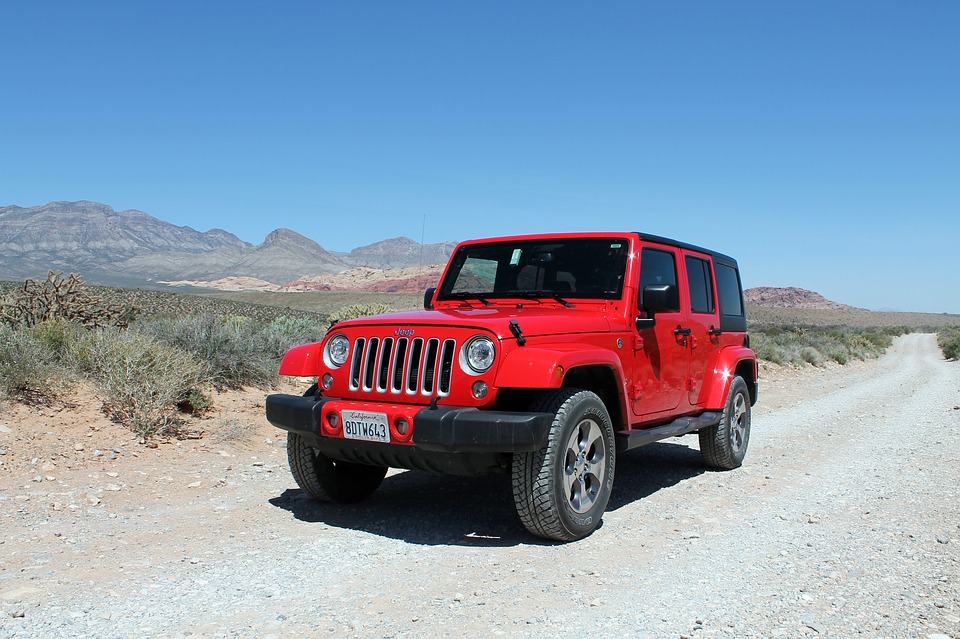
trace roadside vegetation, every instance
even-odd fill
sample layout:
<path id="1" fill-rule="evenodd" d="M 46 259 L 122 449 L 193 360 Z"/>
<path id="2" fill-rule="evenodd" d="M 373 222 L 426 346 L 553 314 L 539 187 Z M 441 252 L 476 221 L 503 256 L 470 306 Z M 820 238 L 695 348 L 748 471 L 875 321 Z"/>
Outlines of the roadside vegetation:
<path id="1" fill-rule="evenodd" d="M 292 346 L 321 339 L 332 322 L 414 307 L 414 296 L 336 293 L 301 293 L 303 306 L 332 309 L 326 312 L 289 307 L 287 294 L 236 300 L 204 296 L 86 286 L 78 278 L 52 274 L 45 280 L 0 284 L 0 398 L 33 403 L 47 403 L 66 395 L 80 383 L 95 389 L 108 415 L 143 436 L 178 432 L 186 414 L 201 415 L 211 408 L 213 393 L 245 387 L 269 388 L 279 382 L 276 373 L 282 354 Z M 764 317 L 751 324 L 751 343 L 760 359 L 784 365 L 821 365 L 832 361 L 841 364 L 881 356 L 895 336 L 920 328 L 919 324 L 892 326 L 886 316 L 877 326 L 829 327 L 806 324 L 807 316 L 795 318 L 804 325 L 788 325 L 785 318 Z M 960 359 L 960 325 L 939 329 L 939 342 L 947 358 Z M 285 304 L 281 307 L 256 303 L 251 300 Z"/>
<path id="2" fill-rule="evenodd" d="M 960 325 L 941 328 L 938 332 L 938 342 L 944 354 L 947 359 L 956 360 L 960 359 Z"/>
<path id="3" fill-rule="evenodd" d="M 0 398 L 33 403 L 48 403 L 66 395 L 80 383 L 92 385 L 103 403 L 104 413 L 142 436 L 174 433 L 182 426 L 184 413 L 201 414 L 210 409 L 212 393 L 249 386 L 268 388 L 276 384 L 279 359 L 292 346 L 321 339 L 331 320 L 323 314 L 295 311 L 290 316 L 276 312 L 284 310 L 215 300 L 213 306 L 202 298 L 194 308 L 168 304 L 140 307 L 124 302 L 120 295 L 105 299 L 77 279 L 52 273 L 46 282 L 28 282 L 0 297 Z M 352 306 L 337 312 L 340 319 L 387 311 L 388 306 Z M 156 302 L 158 298 L 147 294 L 143 299 Z"/>
<path id="4" fill-rule="evenodd" d="M 910 332 L 910 327 L 895 327 L 856 328 L 842 327 L 827 328 L 811 327 L 771 327 L 751 332 L 751 345 L 760 359 L 778 364 L 811 365 L 820 366 L 829 361 L 845 364 L 853 360 L 862 360 L 878 357 L 891 345 L 894 337 Z"/>

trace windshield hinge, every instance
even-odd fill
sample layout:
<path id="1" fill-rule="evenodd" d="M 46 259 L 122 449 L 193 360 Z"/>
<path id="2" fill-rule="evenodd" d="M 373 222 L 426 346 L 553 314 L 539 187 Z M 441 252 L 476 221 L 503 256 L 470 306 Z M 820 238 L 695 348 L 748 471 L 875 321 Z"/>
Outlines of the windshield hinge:
<path id="1" fill-rule="evenodd" d="M 524 346 L 526 342 L 526 338 L 523 336 L 521 328 L 516 320 L 511 320 L 509 323 L 510 330 L 516 338 L 519 345 Z"/>

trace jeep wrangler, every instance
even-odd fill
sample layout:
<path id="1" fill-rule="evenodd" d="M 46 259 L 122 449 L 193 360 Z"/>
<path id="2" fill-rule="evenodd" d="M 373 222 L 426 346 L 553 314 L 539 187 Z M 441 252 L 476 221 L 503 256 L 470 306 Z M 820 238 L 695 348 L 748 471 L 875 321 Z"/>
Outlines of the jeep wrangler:
<path id="1" fill-rule="evenodd" d="M 305 395 L 272 394 L 265 401 L 267 421 L 286 431 L 289 463 L 295 482 L 316 500 L 353 503 L 374 493 L 391 467 L 470 475 L 503 472 L 511 475 L 515 506 L 521 522 L 532 534 L 562 542 L 582 538 L 598 527 L 613 487 L 619 453 L 653 442 L 696 432 L 705 464 L 714 469 L 735 469 L 742 464 L 750 438 L 751 408 L 758 399 L 758 369 L 750 346 L 737 261 L 714 251 L 643 233 L 587 233 L 520 236 L 462 242 L 456 247 L 437 287 L 426 290 L 423 310 L 367 317 L 333 324 L 321 342 L 295 347 L 285 354 L 279 374 L 317 379 Z"/>

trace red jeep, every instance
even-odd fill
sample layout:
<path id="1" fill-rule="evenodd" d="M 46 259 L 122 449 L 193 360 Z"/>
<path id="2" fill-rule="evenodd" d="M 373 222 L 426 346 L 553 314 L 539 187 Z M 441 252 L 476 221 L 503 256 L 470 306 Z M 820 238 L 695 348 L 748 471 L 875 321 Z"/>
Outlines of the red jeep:
<path id="1" fill-rule="evenodd" d="M 389 466 L 455 474 L 511 473 L 515 506 L 523 525 L 534 535 L 565 541 L 584 537 L 598 526 L 612 490 L 618 453 L 662 439 L 697 432 L 706 464 L 716 469 L 740 467 L 749 441 L 751 408 L 758 396 L 756 357 L 749 346 L 741 284 L 736 260 L 713 251 L 642 233 L 591 233 L 520 236 L 462 242 L 455 250 L 437 288 L 426 290 L 424 310 L 375 316 L 334 324 L 321 342 L 290 349 L 281 363 L 280 375 L 318 378 L 305 396 L 274 394 L 266 399 L 267 420 L 288 432 L 289 466 L 298 485 L 316 499 L 343 503 L 365 499 L 379 486 Z"/>

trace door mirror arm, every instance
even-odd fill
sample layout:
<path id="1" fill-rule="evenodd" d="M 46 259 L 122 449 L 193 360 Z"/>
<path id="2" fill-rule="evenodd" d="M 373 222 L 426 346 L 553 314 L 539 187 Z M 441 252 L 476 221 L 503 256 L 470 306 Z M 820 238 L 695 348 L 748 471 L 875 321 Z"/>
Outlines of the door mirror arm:
<path id="1" fill-rule="evenodd" d="M 647 317 L 642 317 L 638 316 L 635 321 L 636 329 L 639 331 L 650 328 L 654 327 L 656 322 L 655 316 Z"/>

